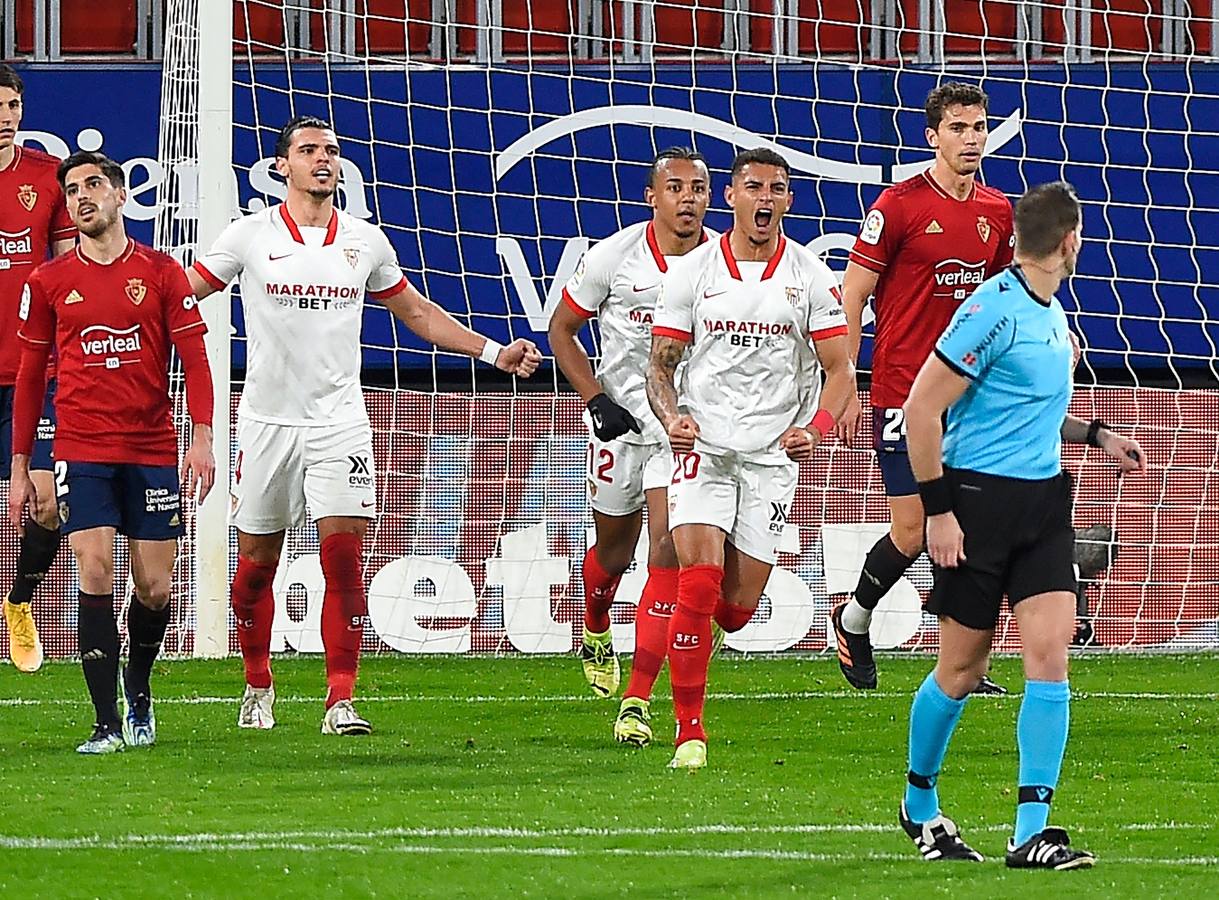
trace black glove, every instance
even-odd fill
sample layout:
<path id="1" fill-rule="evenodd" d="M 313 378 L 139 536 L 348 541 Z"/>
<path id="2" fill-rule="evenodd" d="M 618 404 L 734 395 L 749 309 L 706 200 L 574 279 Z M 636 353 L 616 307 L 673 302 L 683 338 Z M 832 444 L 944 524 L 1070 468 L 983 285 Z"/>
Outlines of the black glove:
<path id="1" fill-rule="evenodd" d="M 599 393 L 587 402 L 587 408 L 590 413 L 595 436 L 602 441 L 614 440 L 629 431 L 641 433 L 640 426 L 630 412 L 616 403 L 604 393 Z"/>

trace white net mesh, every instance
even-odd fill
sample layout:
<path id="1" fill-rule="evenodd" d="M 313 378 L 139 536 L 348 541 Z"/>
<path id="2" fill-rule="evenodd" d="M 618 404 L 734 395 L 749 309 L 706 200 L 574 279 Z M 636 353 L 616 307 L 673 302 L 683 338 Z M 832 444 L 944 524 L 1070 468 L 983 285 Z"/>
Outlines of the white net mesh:
<path id="1" fill-rule="evenodd" d="M 991 95 L 992 128 L 984 180 L 1015 198 L 1029 185 L 1065 176 L 1085 202 L 1086 248 L 1063 300 L 1085 347 L 1074 411 L 1133 431 L 1150 453 L 1149 476 L 1119 481 L 1094 451 L 1070 450 L 1067 465 L 1079 475 L 1077 524 L 1107 524 L 1117 532 L 1117 559 L 1088 591 L 1098 646 L 1214 647 L 1217 631 L 1219 411 L 1216 406 L 1217 255 L 1206 235 L 1218 223 L 1219 73 L 1211 65 L 1211 3 L 1090 3 L 738 0 L 702 3 L 344 0 L 328 3 L 245 0 L 236 4 L 233 156 L 241 208 L 251 211 L 283 194 L 269 167 L 273 136 L 292 113 L 331 119 L 344 145 L 345 208 L 386 228 L 409 278 L 429 296 L 488 335 L 541 339 L 559 289 L 586 244 L 647 216 L 641 192 L 647 163 L 658 147 L 691 143 L 709 157 L 715 181 L 710 227 L 728 225 L 719 190 L 735 149 L 771 143 L 792 161 L 797 202 L 784 227 L 840 268 L 864 212 L 884 186 L 928 164 L 921 106 L 928 89 L 950 77 L 980 83 Z M 583 482 L 584 437 L 578 401 L 543 371 L 533 386 L 499 381 L 466 359 L 434 352 L 371 303 L 364 322 L 366 395 L 375 430 L 382 515 L 369 546 L 371 649 L 563 651 L 572 647 L 580 603 L 579 568 L 588 525 Z M 852 589 L 863 556 L 888 516 L 869 444 L 822 450 L 803 473 L 788 548 L 755 621 L 729 642 L 743 649 L 823 648 L 830 599 Z M 277 634 L 297 649 L 319 649 L 320 572 L 312 530 L 291 536 L 281 569 Z M 883 644 L 924 648 L 936 645 L 934 622 L 917 608 L 930 576 L 922 564 L 890 595 Z M 181 89 L 162 131 L 191 135 L 189 81 L 166 62 L 166 85 Z M 195 4 L 182 0 L 170 8 L 166 55 L 193 39 L 181 20 Z M 643 577 L 634 571 L 619 595 L 614 622 L 627 623 Z M 190 160 L 190 147 L 165 138 L 163 154 Z M 241 321 L 235 311 L 234 365 L 242 365 Z M 166 244 L 190 244 L 188 231 L 161 235 Z M 1001 646 L 1017 646 L 1005 620 Z M 619 645 L 630 649 L 630 626 L 623 625 Z"/>

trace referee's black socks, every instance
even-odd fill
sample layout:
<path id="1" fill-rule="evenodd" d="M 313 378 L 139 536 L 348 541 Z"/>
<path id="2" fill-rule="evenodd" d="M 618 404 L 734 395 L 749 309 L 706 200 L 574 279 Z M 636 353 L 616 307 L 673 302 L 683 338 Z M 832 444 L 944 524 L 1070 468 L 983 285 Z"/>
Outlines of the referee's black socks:
<path id="1" fill-rule="evenodd" d="M 170 607 L 168 603 L 159 610 L 152 610 L 142 604 L 137 597 L 133 596 L 128 607 L 127 626 L 129 643 L 128 660 L 125 676 L 128 691 L 133 696 L 140 694 L 150 695 L 149 681 L 153 664 L 160 651 L 170 616 Z"/>
<path id="2" fill-rule="evenodd" d="M 902 553 L 892 541 L 891 535 L 886 534 L 872 547 L 867 556 L 854 595 L 855 601 L 865 610 L 874 610 L 881 599 L 905 573 L 918 556 L 911 558 Z"/>
<path id="3" fill-rule="evenodd" d="M 14 583 L 9 594 L 9 602 L 13 604 L 26 604 L 30 602 L 36 589 L 46 576 L 58 551 L 62 539 L 59 529 L 47 529 L 32 520 L 26 523 L 24 536 L 21 540 Z"/>
<path id="4" fill-rule="evenodd" d="M 85 680 L 95 709 L 97 723 L 116 731 L 121 728 L 117 705 L 117 685 L 120 643 L 114 610 L 112 594 L 96 595 L 80 591 L 78 595 L 78 643 Z"/>

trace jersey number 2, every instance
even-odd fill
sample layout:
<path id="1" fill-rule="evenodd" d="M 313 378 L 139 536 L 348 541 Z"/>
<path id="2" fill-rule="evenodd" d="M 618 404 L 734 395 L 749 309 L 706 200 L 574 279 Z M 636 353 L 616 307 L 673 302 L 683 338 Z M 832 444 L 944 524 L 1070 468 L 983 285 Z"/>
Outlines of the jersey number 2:
<path id="1" fill-rule="evenodd" d="M 609 483 L 613 482 L 612 476 L 609 474 L 614 465 L 614 457 L 612 451 L 602 447 L 598 453 L 594 445 L 589 443 L 589 477 L 595 477 L 602 482 Z"/>
<path id="2" fill-rule="evenodd" d="M 881 439 L 886 442 L 897 442 L 901 441 L 906 431 L 905 425 L 904 410 L 899 408 L 888 408 L 883 410 L 885 420 L 882 429 Z"/>

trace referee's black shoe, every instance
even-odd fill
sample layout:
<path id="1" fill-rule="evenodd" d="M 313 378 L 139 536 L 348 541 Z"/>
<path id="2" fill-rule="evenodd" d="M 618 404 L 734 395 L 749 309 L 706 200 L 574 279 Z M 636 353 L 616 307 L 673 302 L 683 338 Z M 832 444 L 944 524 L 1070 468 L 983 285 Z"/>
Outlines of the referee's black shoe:
<path id="1" fill-rule="evenodd" d="M 1064 828 L 1049 827 L 1030 838 L 1017 848 L 1009 838 L 1005 860 L 1008 868 L 1037 868 L 1055 870 L 1067 870 L 1092 867 L 1095 863 L 1095 856 L 1090 852 L 1070 847 L 1070 840 Z"/>
<path id="2" fill-rule="evenodd" d="M 956 824 L 941 813 L 926 823 L 915 823 L 909 818 L 903 801 L 899 810 L 899 820 L 903 829 L 919 850 L 926 861 L 958 860 L 982 862 L 984 858 L 981 854 L 969 846 L 961 839 Z"/>
<path id="3" fill-rule="evenodd" d="M 1001 685 L 993 681 L 988 673 L 983 675 L 978 684 L 971 693 L 977 695 L 1004 695 L 1008 694 L 1008 690 Z"/>
<path id="4" fill-rule="evenodd" d="M 858 689 L 875 689 L 878 683 L 876 666 L 868 633 L 858 634 L 846 630 L 842 624 L 842 617 L 846 603 L 835 608 L 831 614 L 831 620 L 835 635 L 839 665 L 842 672 L 849 684 Z"/>

